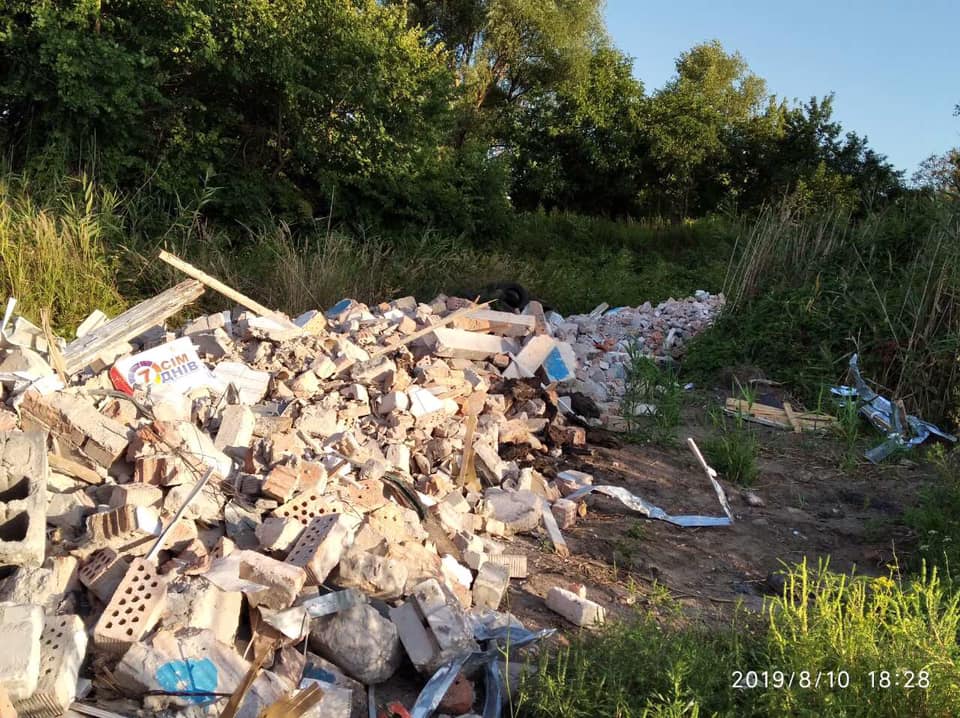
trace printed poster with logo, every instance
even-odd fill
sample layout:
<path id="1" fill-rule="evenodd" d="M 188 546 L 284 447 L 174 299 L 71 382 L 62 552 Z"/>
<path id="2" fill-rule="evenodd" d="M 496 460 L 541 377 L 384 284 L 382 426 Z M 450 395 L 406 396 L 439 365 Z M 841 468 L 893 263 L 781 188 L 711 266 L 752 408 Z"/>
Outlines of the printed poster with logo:
<path id="1" fill-rule="evenodd" d="M 127 358 L 118 360 L 110 371 L 110 378 L 116 389 L 130 395 L 137 390 L 148 390 L 152 392 L 174 390 L 178 393 L 184 394 L 198 387 L 216 387 L 222 384 L 199 358 L 196 348 L 189 337 L 184 337 Z"/>

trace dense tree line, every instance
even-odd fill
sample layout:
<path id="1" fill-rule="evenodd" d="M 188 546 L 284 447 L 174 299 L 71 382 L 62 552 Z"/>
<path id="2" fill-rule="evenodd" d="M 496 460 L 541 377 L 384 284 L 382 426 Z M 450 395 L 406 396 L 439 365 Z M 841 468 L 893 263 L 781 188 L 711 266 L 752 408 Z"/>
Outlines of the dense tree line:
<path id="1" fill-rule="evenodd" d="M 603 25 L 600 0 L 64 0 L 8 0 L 0 5 L 0 145 L 13 167 L 83 166 L 126 188 L 150 187 L 182 202 L 208 187 L 218 187 L 213 211 L 246 221 L 268 212 L 291 217 L 325 217 L 332 205 L 339 218 L 382 223 L 413 223 L 478 234 L 498 231 L 514 209 L 559 209 L 612 216 L 692 217 L 726 208 L 746 210 L 787 195 L 810 205 L 839 203 L 855 210 L 890 198 L 902 190 L 901 176 L 858 135 L 845 131 L 832 117 L 831 96 L 796 104 L 774 97 L 741 57 L 713 41 L 692 48 L 677 59 L 674 79 L 649 94 L 633 73 L 632 61 L 612 45 Z"/>

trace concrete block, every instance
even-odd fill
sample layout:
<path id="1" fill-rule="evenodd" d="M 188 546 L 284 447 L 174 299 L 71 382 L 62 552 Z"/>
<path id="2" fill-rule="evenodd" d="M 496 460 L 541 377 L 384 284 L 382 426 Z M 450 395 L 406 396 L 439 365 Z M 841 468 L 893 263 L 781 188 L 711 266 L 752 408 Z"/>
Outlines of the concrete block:
<path id="1" fill-rule="evenodd" d="M 517 342 L 498 336 L 467 331 L 451 328 L 439 328 L 432 331 L 433 351 L 436 356 L 479 360 L 483 360 L 494 355 L 516 353 L 519 349 Z"/>
<path id="2" fill-rule="evenodd" d="M 423 618 L 413 601 L 407 601 L 398 607 L 390 608 L 389 615 L 397 629 L 400 640 L 409 658 L 417 670 L 425 674 L 431 673 L 433 668 L 437 665 L 440 652 L 440 648 L 432 633 L 427 627 Z"/>
<path id="3" fill-rule="evenodd" d="M 95 552 L 88 558 L 79 571 L 80 582 L 92 593 L 104 603 L 108 602 L 125 576 L 129 565 L 114 549 L 105 548 Z"/>
<path id="4" fill-rule="evenodd" d="M 315 619 L 312 624 L 309 640 L 310 647 L 338 666 L 353 678 L 365 684 L 376 684 L 384 682 L 394 674 L 401 663 L 402 651 L 397 628 L 391 621 L 385 618 L 374 608 L 365 603 L 327 617 Z"/>
<path id="5" fill-rule="evenodd" d="M 255 532 L 260 545 L 260 549 L 269 553 L 286 555 L 296 544 L 305 528 L 299 521 L 293 518 L 270 516 L 263 520 L 261 524 L 256 527 Z"/>
<path id="6" fill-rule="evenodd" d="M 353 534 L 359 521 L 355 518 L 344 514 L 329 514 L 312 519 L 287 557 L 286 561 L 293 565 L 302 567 L 307 573 L 308 581 L 311 585 L 322 585 L 329 574 L 339 563 L 344 550 L 352 542 Z"/>
<path id="7" fill-rule="evenodd" d="M 428 390 L 421 387 L 415 387 L 407 390 L 407 394 L 409 401 L 409 411 L 415 418 L 419 418 L 444 410 L 444 403 Z"/>
<path id="8" fill-rule="evenodd" d="M 356 363 L 350 370 L 350 375 L 353 381 L 367 386 L 378 385 L 389 387 L 393 382 L 397 369 L 395 362 L 384 355 Z"/>
<path id="9" fill-rule="evenodd" d="M 1 603 L 0 608 L 0 644 L 8 649 L 0 652 L 0 687 L 5 689 L 11 701 L 15 703 L 32 695 L 37 687 L 40 675 L 41 653 L 41 637 L 44 626 L 43 612 L 40 606 L 28 604 Z"/>
<path id="10" fill-rule="evenodd" d="M 0 433 L 0 565 L 40 566 L 44 562 L 47 500 L 46 480 L 48 471 L 46 441 L 46 435 L 40 432 Z"/>
<path id="11" fill-rule="evenodd" d="M 234 458 L 241 458 L 251 444 L 256 423 L 256 417 L 251 408 L 245 405 L 228 405 L 222 412 L 221 423 L 214 441 L 214 445 L 217 449 Z"/>
<path id="12" fill-rule="evenodd" d="M 382 395 L 376 405 L 376 413 L 380 415 L 387 415 L 396 412 L 406 411 L 410 405 L 410 400 L 408 396 L 405 392 L 395 391 Z"/>
<path id="13" fill-rule="evenodd" d="M 279 561 L 250 550 L 240 551 L 239 577 L 267 587 L 266 590 L 248 593 L 247 598 L 251 606 L 262 605 L 275 610 L 282 610 L 291 606 L 304 586 L 307 578 L 306 573 L 301 567 Z"/>
<path id="14" fill-rule="evenodd" d="M 340 426 L 336 409 L 328 408 L 315 404 L 304 408 L 294 423 L 296 428 L 308 434 L 326 438 L 344 429 Z"/>
<path id="15" fill-rule="evenodd" d="M 15 703 L 19 718 L 50 718 L 64 714 L 76 697 L 79 672 L 85 656 L 87 645 L 87 633 L 82 619 L 76 615 L 52 615 L 46 617 L 40 647 L 39 681 L 36 689 L 31 696 Z"/>
<path id="16" fill-rule="evenodd" d="M 486 562 L 480 567 L 472 588 L 475 606 L 498 610 L 509 584 L 509 570 L 506 566 L 498 565 L 494 563 Z"/>
<path id="17" fill-rule="evenodd" d="M 474 441 L 475 465 L 478 472 L 490 485 L 499 486 L 511 474 L 508 464 L 501 459 L 496 449 L 483 440 Z"/>
<path id="18" fill-rule="evenodd" d="M 554 587 L 549 590 L 546 601 L 546 606 L 577 626 L 586 627 L 603 624 L 605 620 L 605 611 L 604 607 L 592 601 L 560 587 Z"/>
<path id="19" fill-rule="evenodd" d="M 160 617 L 166 603 L 166 579 L 158 573 L 156 567 L 143 559 L 134 559 L 94 628 L 94 642 L 97 647 L 111 653 L 120 654 L 131 645 L 138 642 L 153 629 Z"/>

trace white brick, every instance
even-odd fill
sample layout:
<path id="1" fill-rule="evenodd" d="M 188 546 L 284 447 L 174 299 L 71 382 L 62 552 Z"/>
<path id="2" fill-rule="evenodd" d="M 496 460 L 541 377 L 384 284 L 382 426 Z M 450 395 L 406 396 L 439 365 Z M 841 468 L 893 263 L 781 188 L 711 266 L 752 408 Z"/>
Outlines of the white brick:
<path id="1" fill-rule="evenodd" d="M 605 620 L 605 611 L 604 607 L 590 600 L 579 596 L 565 589 L 554 587 L 548 592 L 546 603 L 549 608 L 577 626 L 591 626 L 603 624 Z"/>

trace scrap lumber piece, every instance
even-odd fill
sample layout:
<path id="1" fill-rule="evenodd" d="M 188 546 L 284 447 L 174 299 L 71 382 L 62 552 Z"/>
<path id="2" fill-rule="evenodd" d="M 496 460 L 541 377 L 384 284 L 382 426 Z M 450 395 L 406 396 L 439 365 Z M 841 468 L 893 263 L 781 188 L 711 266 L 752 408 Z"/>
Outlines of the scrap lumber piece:
<path id="1" fill-rule="evenodd" d="M 299 332 L 300 328 L 287 318 L 272 310 L 230 287 L 217 279 L 177 257 L 161 249 L 159 259 L 180 271 L 258 315 L 271 318 L 278 322 Z"/>
<path id="2" fill-rule="evenodd" d="M 73 374 L 81 370 L 112 350 L 121 354 L 126 348 L 125 343 L 152 327 L 164 321 L 198 299 L 204 291 L 203 283 L 195 280 L 187 280 L 153 297 L 140 303 L 101 326 L 69 344 L 62 353 L 66 374 Z M 114 357 L 104 356 L 104 361 L 112 361 Z"/>
<path id="3" fill-rule="evenodd" d="M 812 412 L 798 412 L 790 405 L 785 402 L 784 409 L 760 403 L 728 398 L 725 404 L 725 413 L 742 416 L 745 420 L 780 429 L 796 431 L 812 431 L 826 429 L 835 422 L 835 418 L 829 415 Z"/>

